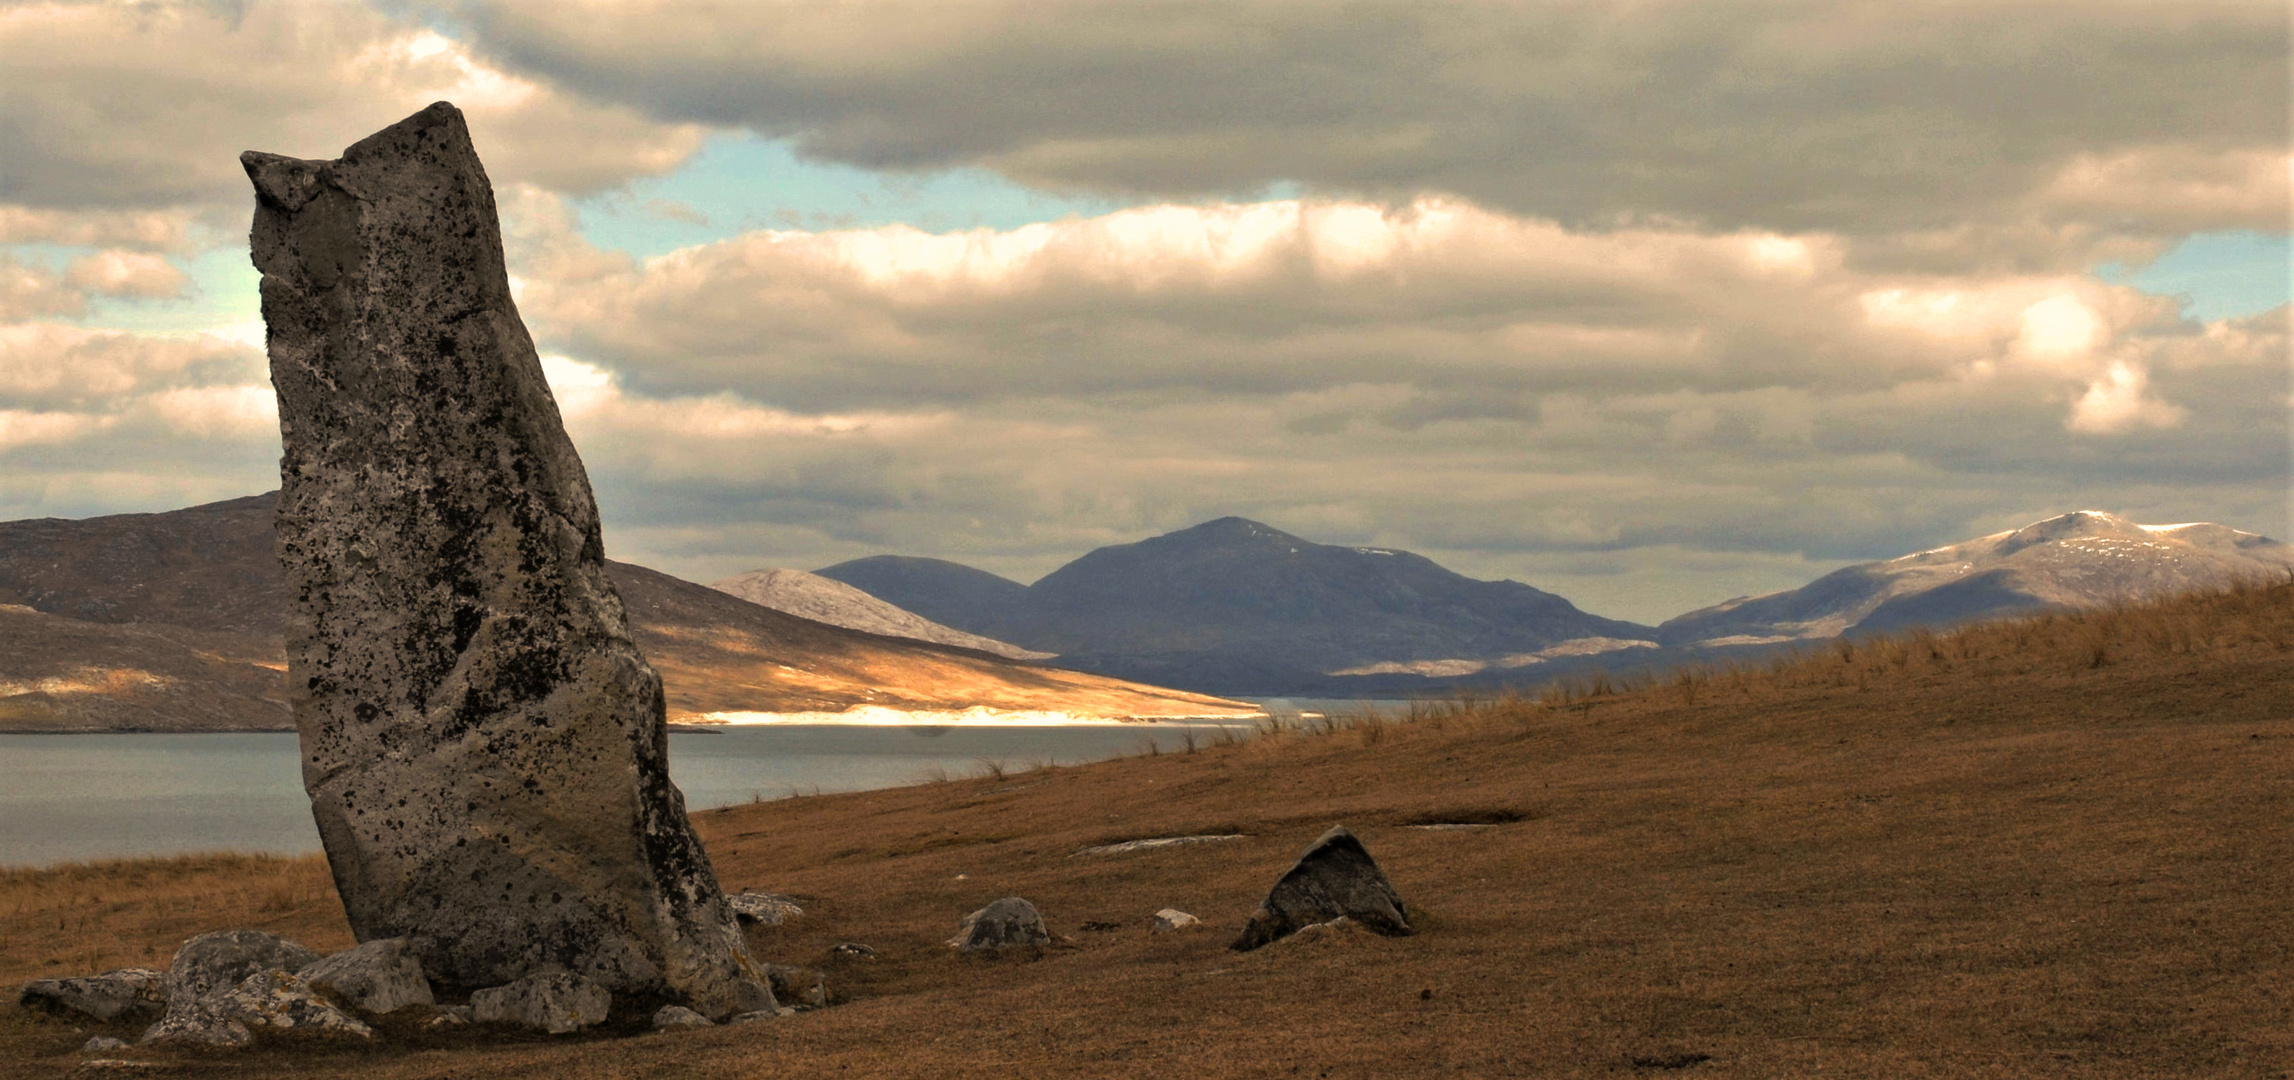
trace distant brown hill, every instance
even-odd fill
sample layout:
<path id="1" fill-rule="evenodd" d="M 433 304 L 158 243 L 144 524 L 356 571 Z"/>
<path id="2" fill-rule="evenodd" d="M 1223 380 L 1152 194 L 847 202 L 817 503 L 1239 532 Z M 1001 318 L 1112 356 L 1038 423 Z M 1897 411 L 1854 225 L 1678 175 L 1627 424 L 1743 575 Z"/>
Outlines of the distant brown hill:
<path id="1" fill-rule="evenodd" d="M 273 552 L 275 492 L 163 513 L 0 522 L 0 606 L 0 653 L 0 731 L 281 729 L 289 727 L 283 682 L 286 587 Z M 863 703 L 911 709 L 1045 710 L 1106 717 L 1213 715 L 1250 710 L 1242 703 L 1009 660 L 983 652 L 843 629 L 796 617 L 636 565 L 609 562 L 639 645 L 664 678 L 672 720 L 715 712 L 835 712 Z"/>

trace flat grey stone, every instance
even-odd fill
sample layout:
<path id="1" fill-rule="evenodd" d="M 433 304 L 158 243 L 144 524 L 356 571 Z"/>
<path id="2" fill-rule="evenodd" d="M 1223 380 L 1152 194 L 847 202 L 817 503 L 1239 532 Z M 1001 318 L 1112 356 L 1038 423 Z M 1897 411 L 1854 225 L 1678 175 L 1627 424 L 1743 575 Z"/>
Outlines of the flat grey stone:
<path id="1" fill-rule="evenodd" d="M 352 1008 L 370 1015 L 385 1015 L 411 1005 L 432 1005 L 436 1001 L 431 987 L 406 938 L 391 938 L 366 942 L 350 950 L 334 954 L 302 969 L 298 974 L 318 990 Z"/>
<path id="2" fill-rule="evenodd" d="M 33 980 L 22 985 L 19 1000 L 22 1005 L 57 1013 L 79 1015 L 105 1022 L 155 1019 L 164 1012 L 166 1001 L 164 972 L 131 967 L 91 976 Z"/>
<path id="3" fill-rule="evenodd" d="M 480 1023 L 509 1025 L 552 1034 L 570 1033 L 605 1022 L 611 1005 L 611 994 L 597 982 L 569 971 L 533 974 L 501 987 L 480 990 L 470 997 L 474 1020 Z"/>
<path id="4" fill-rule="evenodd" d="M 1254 949 L 1290 935 L 1307 926 L 1346 917 L 1377 933 L 1393 936 L 1412 934 L 1401 898 L 1363 845 L 1344 826 L 1334 826 L 1308 848 L 1294 866 L 1279 879 L 1258 911 L 1253 914 L 1232 947 L 1238 950 Z"/>
<path id="5" fill-rule="evenodd" d="M 1154 913 L 1153 928 L 1157 931 L 1174 931 L 1200 925 L 1200 919 L 1193 915 L 1176 909 L 1166 908 Z"/>
<path id="6" fill-rule="evenodd" d="M 668 774 L 662 684 L 630 638 L 623 602 L 606 574 L 596 503 L 509 290 L 493 192 L 459 110 L 441 101 L 355 144 L 334 161 L 242 154 L 258 200 L 251 234 L 283 439 L 277 541 L 292 603 L 286 628 L 289 683 L 314 816 L 352 929 L 360 940 L 406 937 L 431 982 L 451 995 L 544 971 L 573 970 L 612 992 L 681 1000 L 709 1016 L 773 1006 Z"/>
<path id="7" fill-rule="evenodd" d="M 89 1039 L 81 1048 L 80 1053 L 87 1054 L 109 1053 L 128 1049 L 129 1044 L 122 1040 L 112 1036 L 99 1035 Z"/>
<path id="8" fill-rule="evenodd" d="M 728 905 L 736 917 L 745 923 L 753 922 L 769 926 L 781 926 L 787 919 L 803 915 L 803 909 L 791 897 L 757 892 L 744 892 L 727 896 Z"/>
<path id="9" fill-rule="evenodd" d="M 1048 944 L 1050 939 L 1039 912 L 1031 902 L 1019 897 L 1007 897 L 998 900 L 966 916 L 960 925 L 958 934 L 947 943 L 967 954 L 1016 946 Z"/>
<path id="10" fill-rule="evenodd" d="M 1089 847 L 1074 852 L 1073 856 L 1099 856 L 1121 854 L 1184 845 L 1247 839 L 1245 834 L 1207 834 L 1140 839 L 1114 844 Z"/>
<path id="11" fill-rule="evenodd" d="M 656 1011 L 651 1020 L 651 1026 L 657 1030 L 676 1030 L 716 1026 L 708 1018 L 686 1007 L 675 1005 L 667 1005 Z"/>

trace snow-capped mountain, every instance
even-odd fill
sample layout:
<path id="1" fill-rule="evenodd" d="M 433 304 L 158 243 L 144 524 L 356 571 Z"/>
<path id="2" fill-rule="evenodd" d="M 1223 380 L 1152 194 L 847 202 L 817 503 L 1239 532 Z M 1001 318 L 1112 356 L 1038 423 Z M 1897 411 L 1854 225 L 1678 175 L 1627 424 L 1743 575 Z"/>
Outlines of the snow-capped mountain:
<path id="1" fill-rule="evenodd" d="M 1846 567 L 1798 589 L 1731 601 L 1673 618 L 1659 628 L 1667 645 L 1704 646 L 1756 645 L 1925 626 L 1940 628 L 1976 620 L 2055 610 L 2091 608 L 2225 586 L 2245 578 L 2282 576 L 2294 570 L 2294 547 L 2267 537 L 2211 523 L 2143 525 L 2100 511 L 2077 511 L 2007 531 L 1890 560 Z"/>

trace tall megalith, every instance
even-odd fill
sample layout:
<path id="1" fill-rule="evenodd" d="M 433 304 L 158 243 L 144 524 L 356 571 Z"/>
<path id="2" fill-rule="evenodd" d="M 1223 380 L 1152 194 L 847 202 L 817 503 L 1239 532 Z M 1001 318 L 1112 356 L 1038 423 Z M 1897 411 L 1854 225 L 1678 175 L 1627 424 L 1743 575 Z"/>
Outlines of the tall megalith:
<path id="1" fill-rule="evenodd" d="M 277 543 L 294 600 L 287 629 L 289 672 L 307 792 L 351 926 L 359 940 L 406 937 L 433 981 L 450 991 L 497 986 L 537 972 L 570 970 L 623 995 L 681 1001 L 714 1016 L 770 1006 L 770 991 L 743 941 L 667 771 L 664 701 L 659 679 L 631 641 L 621 600 L 606 576 L 593 494 L 510 294 L 493 194 L 459 110 L 442 101 L 351 146 L 334 162 L 249 152 L 241 157 L 258 195 L 251 237 L 284 443 Z"/>

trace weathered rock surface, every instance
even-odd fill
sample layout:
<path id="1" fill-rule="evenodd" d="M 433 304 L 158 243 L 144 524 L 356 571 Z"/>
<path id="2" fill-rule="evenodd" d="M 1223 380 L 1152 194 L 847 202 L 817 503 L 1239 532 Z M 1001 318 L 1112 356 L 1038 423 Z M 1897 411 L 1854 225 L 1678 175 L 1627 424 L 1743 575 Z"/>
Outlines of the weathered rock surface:
<path id="1" fill-rule="evenodd" d="M 966 916 L 960 926 L 958 934 L 947 944 L 964 952 L 977 952 L 1024 945 L 1041 945 L 1049 943 L 1050 936 L 1037 909 L 1031 902 L 1019 897 L 1007 897 L 998 900 Z"/>
<path id="2" fill-rule="evenodd" d="M 1252 950 L 1294 933 L 1307 926 L 1347 917 L 1380 934 L 1399 936 L 1412 934 L 1403 903 L 1388 879 L 1357 838 L 1342 826 L 1334 826 L 1313 844 L 1271 890 L 1260 909 L 1252 915 L 1232 948 L 1239 950 Z"/>
<path id="3" fill-rule="evenodd" d="M 1175 931 L 1200 925 L 1200 919 L 1189 913 L 1166 907 L 1154 914 L 1153 927 L 1156 931 Z"/>
<path id="4" fill-rule="evenodd" d="M 292 602 L 287 629 L 289 683 L 314 813 L 352 929 L 363 940 L 405 936 L 432 981 L 450 990 L 497 986 L 542 970 L 571 969 L 615 992 L 678 999 L 711 1016 L 773 1005 L 668 777 L 662 684 L 630 639 L 623 603 L 607 576 L 593 495 L 509 292 L 493 194 L 459 111 L 442 101 L 348 148 L 338 161 L 308 161 L 252 152 L 241 157 L 259 198 L 252 233 L 284 443 L 277 540 Z"/>
<path id="5" fill-rule="evenodd" d="M 209 998 L 203 1007 L 226 1020 L 243 1025 L 252 1032 L 285 1035 L 369 1039 L 374 1034 L 368 1026 L 329 1002 L 309 982 L 290 972 L 274 969 L 254 973 L 238 984 Z"/>
<path id="6" fill-rule="evenodd" d="M 712 1021 L 696 1012 L 683 1006 L 667 1005 L 656 1011 L 651 1020 L 651 1026 L 657 1030 L 679 1030 L 715 1026 Z"/>
<path id="7" fill-rule="evenodd" d="M 505 1024 L 561 1035 L 605 1022 L 610 1009 L 612 995 L 599 983 L 568 971 L 533 974 L 503 986 L 481 990 L 471 995 L 473 1018 L 479 1023 Z"/>
<path id="8" fill-rule="evenodd" d="M 435 1005 L 434 993 L 406 938 L 372 940 L 349 950 L 329 956 L 297 972 L 305 981 L 340 1002 L 368 1015 L 385 1015 L 410 1005 Z"/>
<path id="9" fill-rule="evenodd" d="M 197 1006 L 206 999 L 231 988 L 257 972 L 274 969 L 296 971 L 320 960 L 319 954 L 291 940 L 252 929 L 209 932 L 186 940 L 170 962 L 164 985 L 169 1015 Z"/>
<path id="10" fill-rule="evenodd" d="M 127 1049 L 128 1045 L 125 1041 L 111 1036 L 100 1035 L 90 1038 L 80 1049 L 81 1054 L 94 1054 L 114 1052 Z"/>
<path id="11" fill-rule="evenodd" d="M 728 904 L 735 916 L 745 923 L 752 922 L 770 926 L 781 926 L 787 919 L 803 915 L 803 909 L 791 897 L 757 892 L 744 892 L 728 896 Z"/>
<path id="12" fill-rule="evenodd" d="M 119 969 L 92 976 L 33 980 L 21 986 L 20 1004 L 56 1013 L 75 1014 L 106 1022 L 156 1018 L 166 1009 L 165 973 L 147 969 Z"/>
<path id="13" fill-rule="evenodd" d="M 850 961 L 875 961 L 878 957 L 878 952 L 873 948 L 865 944 L 853 942 L 844 942 L 832 947 L 828 953 L 834 959 Z"/>

